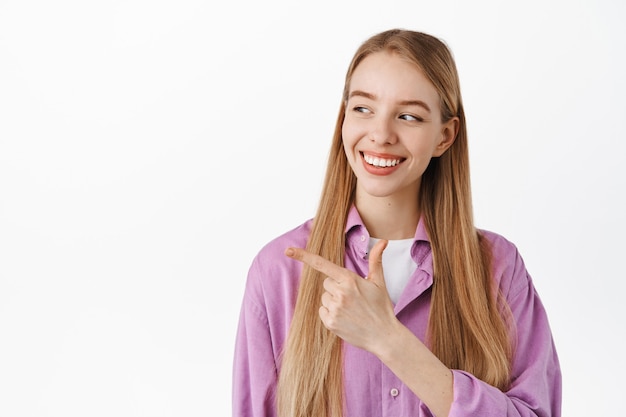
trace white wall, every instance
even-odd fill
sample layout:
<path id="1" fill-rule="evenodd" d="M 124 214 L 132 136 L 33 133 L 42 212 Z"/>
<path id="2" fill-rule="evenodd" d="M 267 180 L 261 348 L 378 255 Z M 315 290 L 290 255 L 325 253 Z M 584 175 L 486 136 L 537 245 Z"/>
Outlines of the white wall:
<path id="1" fill-rule="evenodd" d="M 478 225 L 504 234 L 519 246 L 549 313 L 564 372 L 564 416 L 613 415 L 621 393 L 618 377 L 625 372 L 623 291 L 625 155 L 624 105 L 626 64 L 625 3 L 617 0 L 500 2 L 402 1 L 230 2 L 180 1 L 16 1 L 0 1 L 0 416 L 230 416 L 230 370 L 236 323 L 246 272 L 252 257 L 265 242 L 313 215 L 346 67 L 360 41 L 391 26 L 423 30 L 447 40 L 457 59 L 469 123 L 476 217 Z"/>

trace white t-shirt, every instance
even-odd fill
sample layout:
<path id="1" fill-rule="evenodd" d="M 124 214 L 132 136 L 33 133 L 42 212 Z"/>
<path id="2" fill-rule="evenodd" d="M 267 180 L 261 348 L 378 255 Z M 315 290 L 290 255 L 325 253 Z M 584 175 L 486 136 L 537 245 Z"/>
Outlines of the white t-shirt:
<path id="1" fill-rule="evenodd" d="M 393 240 L 389 240 L 386 248 L 383 253 L 382 259 L 385 281 L 388 292 L 393 303 L 396 304 L 406 285 L 409 279 L 416 269 L 417 265 L 411 257 L 411 247 L 414 240 L 412 239 Z M 368 253 L 373 247 L 380 239 L 370 238 Z"/>

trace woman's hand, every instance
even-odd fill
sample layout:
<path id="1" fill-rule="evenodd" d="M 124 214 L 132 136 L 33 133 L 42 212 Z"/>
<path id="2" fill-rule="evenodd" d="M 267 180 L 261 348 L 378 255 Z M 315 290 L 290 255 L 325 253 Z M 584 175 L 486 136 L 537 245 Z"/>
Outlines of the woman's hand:
<path id="1" fill-rule="evenodd" d="M 289 248 L 285 251 L 286 255 L 306 264 L 327 276 L 323 283 L 324 291 L 320 301 L 321 305 L 319 312 L 320 318 L 328 329 L 347 342 L 353 345 L 377 354 L 390 333 L 400 324 L 395 316 L 392 303 L 388 294 L 385 283 L 382 265 L 382 254 L 387 245 L 387 240 L 380 240 L 371 250 L 369 258 L 369 275 L 364 278 L 319 256 L 299 248 Z"/>

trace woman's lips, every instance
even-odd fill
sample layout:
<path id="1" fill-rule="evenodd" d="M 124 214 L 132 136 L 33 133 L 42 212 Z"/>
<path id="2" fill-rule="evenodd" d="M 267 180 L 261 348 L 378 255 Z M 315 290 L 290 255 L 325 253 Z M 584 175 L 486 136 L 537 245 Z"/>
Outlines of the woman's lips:
<path id="1" fill-rule="evenodd" d="M 392 155 L 368 153 L 360 152 L 363 165 L 366 171 L 375 175 L 388 175 L 394 172 L 406 158 Z"/>

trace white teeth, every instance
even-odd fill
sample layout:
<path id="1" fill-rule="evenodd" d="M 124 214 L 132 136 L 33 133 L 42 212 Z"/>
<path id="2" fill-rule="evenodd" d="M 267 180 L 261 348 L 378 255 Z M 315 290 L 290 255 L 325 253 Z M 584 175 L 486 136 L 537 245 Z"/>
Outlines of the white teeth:
<path id="1" fill-rule="evenodd" d="M 394 166 L 400 163 L 400 159 L 386 159 L 375 157 L 368 155 L 364 154 L 364 158 L 367 163 L 374 166 L 381 167 L 387 167 Z"/>

